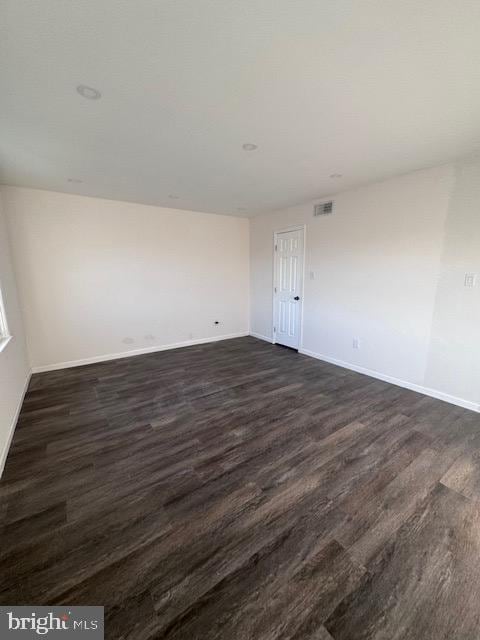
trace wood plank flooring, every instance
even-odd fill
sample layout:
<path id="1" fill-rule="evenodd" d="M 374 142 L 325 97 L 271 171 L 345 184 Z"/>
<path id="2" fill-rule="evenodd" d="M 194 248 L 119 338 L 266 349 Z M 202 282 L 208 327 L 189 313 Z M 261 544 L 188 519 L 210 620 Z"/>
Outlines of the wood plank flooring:
<path id="1" fill-rule="evenodd" d="M 243 338 L 32 376 L 0 488 L 0 604 L 84 604 L 105 606 L 107 639 L 395 640 L 479 640 L 480 627 L 480 415 L 250 338 Z"/>

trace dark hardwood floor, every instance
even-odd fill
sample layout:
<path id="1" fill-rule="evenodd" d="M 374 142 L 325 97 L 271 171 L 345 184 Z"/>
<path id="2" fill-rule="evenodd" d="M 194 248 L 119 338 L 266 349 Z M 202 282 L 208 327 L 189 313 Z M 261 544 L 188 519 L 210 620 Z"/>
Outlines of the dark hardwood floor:
<path id="1" fill-rule="evenodd" d="M 187 639 L 428 640 L 479 640 L 480 628 L 480 415 L 250 338 L 238 339 L 36 375 L 32 378 L 0 487 L 0 604 L 84 604 L 105 606 L 106 638 L 143 640 L 151 638 Z"/>

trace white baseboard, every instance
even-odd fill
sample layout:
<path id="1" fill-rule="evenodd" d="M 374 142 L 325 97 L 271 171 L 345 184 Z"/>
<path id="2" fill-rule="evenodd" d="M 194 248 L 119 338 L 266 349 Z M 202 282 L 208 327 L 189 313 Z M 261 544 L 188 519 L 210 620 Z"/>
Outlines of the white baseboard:
<path id="1" fill-rule="evenodd" d="M 299 353 L 363 374 L 419 393 L 471 410 L 476 412 L 480 412 L 480 405 L 470 401 L 430 388 L 419 385 L 372 370 L 350 363 L 333 358 L 305 349 L 299 349 Z"/>
<path id="2" fill-rule="evenodd" d="M 179 348 L 191 346 L 213 342 L 247 336 L 248 332 L 235 333 L 212 337 L 196 339 L 170 344 L 131 350 L 112 354 L 106 354 L 82 359 L 32 367 L 32 373 L 38 373 L 80 366 L 129 357 Z"/>
<path id="3" fill-rule="evenodd" d="M 27 376 L 26 380 L 12 423 L 11 423 L 6 443 L 0 456 L 0 478 L 2 476 L 13 437 L 23 403 L 25 395 L 27 391 L 31 376 L 31 372 L 29 372 Z"/>
<path id="4" fill-rule="evenodd" d="M 250 331 L 249 335 L 256 338 L 263 340 L 270 343 L 271 344 L 273 344 L 273 339 L 263 335 Z"/>

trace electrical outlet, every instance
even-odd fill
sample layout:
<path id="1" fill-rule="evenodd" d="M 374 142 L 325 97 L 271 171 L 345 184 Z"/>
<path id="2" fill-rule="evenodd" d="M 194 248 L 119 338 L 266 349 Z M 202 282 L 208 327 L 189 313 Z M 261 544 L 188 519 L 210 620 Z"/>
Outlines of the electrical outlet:
<path id="1" fill-rule="evenodd" d="M 354 338 L 353 341 L 352 345 L 354 349 L 360 349 L 360 342 L 359 338 Z"/>
<path id="2" fill-rule="evenodd" d="M 310 279 L 310 280 L 314 280 L 315 278 L 315 273 L 314 271 L 310 271 L 309 275 Z"/>

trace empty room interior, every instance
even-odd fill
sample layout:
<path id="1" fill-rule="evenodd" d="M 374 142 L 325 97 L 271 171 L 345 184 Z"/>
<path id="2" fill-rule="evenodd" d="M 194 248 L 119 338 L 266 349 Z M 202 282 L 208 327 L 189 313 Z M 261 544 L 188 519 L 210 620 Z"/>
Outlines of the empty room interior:
<path id="1" fill-rule="evenodd" d="M 128 640 L 479 640 L 480 622 L 480 2 L 464 0 L 0 0 L 0 637 L 76 636 Z"/>

